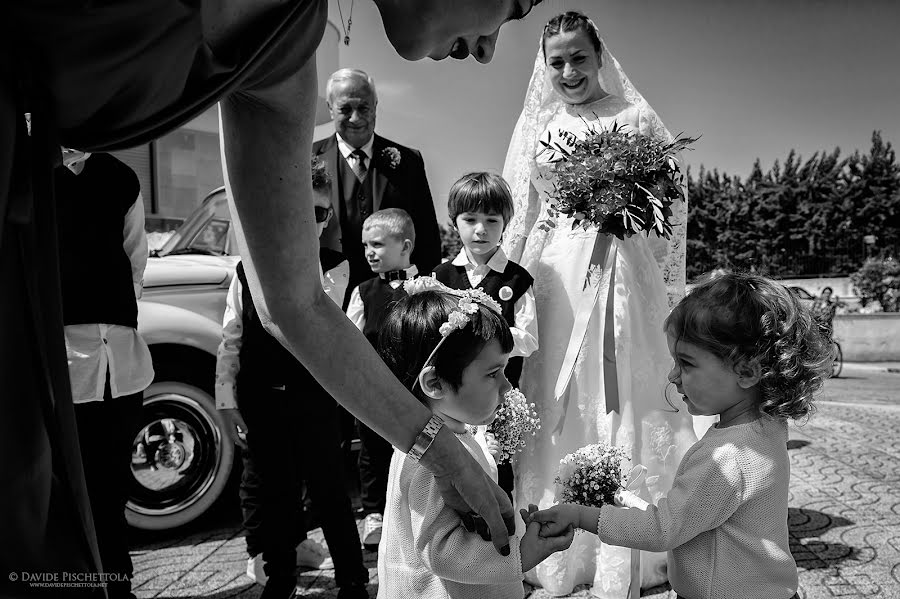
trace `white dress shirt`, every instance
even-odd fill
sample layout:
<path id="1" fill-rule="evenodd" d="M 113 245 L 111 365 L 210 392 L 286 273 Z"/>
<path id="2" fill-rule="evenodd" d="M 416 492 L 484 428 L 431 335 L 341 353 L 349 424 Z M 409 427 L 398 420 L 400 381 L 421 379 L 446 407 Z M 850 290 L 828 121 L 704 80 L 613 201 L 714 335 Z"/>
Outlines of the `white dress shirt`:
<path id="1" fill-rule="evenodd" d="M 217 409 L 237 409 L 236 392 L 236 382 L 240 367 L 240 351 L 242 344 L 243 324 L 242 285 L 238 276 L 234 274 L 226 298 L 226 307 L 223 319 L 223 337 L 217 351 L 215 397 Z M 337 306 L 341 306 L 349 281 L 349 263 L 345 260 L 324 274 L 319 264 L 320 279 L 325 292 Z"/>
<path id="2" fill-rule="evenodd" d="M 353 164 L 353 159 L 349 157 L 358 148 L 353 147 L 342 138 L 339 133 L 335 133 L 340 153 L 349 164 Z M 367 158 L 366 164 L 367 170 L 371 169 L 373 154 L 374 134 L 359 150 L 365 153 Z"/>
<path id="3" fill-rule="evenodd" d="M 103 400 L 108 373 L 112 398 L 138 393 L 147 388 L 153 380 L 154 372 L 149 348 L 136 329 L 126 326 L 102 323 L 91 323 L 65 326 L 64 331 L 73 402 L 80 403 Z M 144 227 L 144 209 L 142 197 L 139 192 L 136 200 L 126 214 L 123 227 L 124 237 L 123 247 L 131 263 L 134 294 L 137 300 L 142 296 L 143 277 L 149 253 L 146 233 Z M 77 176 L 82 169 L 69 167 Z"/>
<path id="4" fill-rule="evenodd" d="M 361 332 L 366 324 L 365 315 L 365 308 L 359 290 L 359 285 L 351 293 L 351 297 L 346 310 L 346 313 L 348 317 Z M 416 265 L 412 265 L 404 269 L 407 275 L 407 280 L 415 278 L 418 274 L 418 270 Z M 393 280 L 388 283 L 392 289 L 396 289 L 406 281 L 402 280 Z"/>
<path id="5" fill-rule="evenodd" d="M 535 301 L 532 286 L 515 303 L 514 310 L 516 327 L 510 327 L 514 340 L 514 348 L 509 357 L 529 357 L 538 347 L 538 327 L 536 317 Z M 471 259 L 464 246 L 452 262 L 453 266 L 464 266 L 470 285 L 475 289 L 492 270 L 502 274 L 505 270 L 509 261 L 502 248 L 498 248 L 486 264 L 478 264 Z"/>

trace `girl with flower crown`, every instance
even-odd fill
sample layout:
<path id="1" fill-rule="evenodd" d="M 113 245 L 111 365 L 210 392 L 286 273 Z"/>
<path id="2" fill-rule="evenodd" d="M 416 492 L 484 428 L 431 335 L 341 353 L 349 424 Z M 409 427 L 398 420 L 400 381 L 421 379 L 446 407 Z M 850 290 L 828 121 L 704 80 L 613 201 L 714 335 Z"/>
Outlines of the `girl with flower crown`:
<path id="1" fill-rule="evenodd" d="M 504 373 L 514 341 L 497 302 L 478 289 L 451 290 L 430 277 L 422 277 L 406 283 L 407 294 L 385 318 L 379 341 L 379 352 L 391 370 L 444 425 L 453 432 L 486 473 L 496 480 L 497 466 L 489 452 L 483 433 L 471 429 L 491 423 L 511 386 Z M 378 567 L 380 599 L 492 597 L 502 599 L 523 599 L 523 574 L 551 554 L 569 546 L 574 535 L 571 528 L 552 538 L 540 537 L 538 524 L 530 525 L 519 538 L 513 537 L 505 555 L 498 554 L 489 542 L 468 533 L 460 525 L 486 535 L 484 522 L 469 515 L 462 518 L 445 503 L 430 472 L 406 454 L 396 449 L 391 462 Z"/>
<path id="2" fill-rule="evenodd" d="M 599 441 L 624 448 L 630 463 L 648 468 L 638 491 L 650 502 L 669 490 L 680 458 L 696 439 L 690 414 L 674 408 L 666 401 L 665 372 L 670 362 L 662 327 L 671 302 L 683 295 L 685 202 L 672 205 L 673 231 L 669 241 L 638 234 L 622 239 L 597 233 L 596 228 L 572 228 L 573 218 L 559 215 L 554 227 L 544 224 L 556 187 L 555 156 L 542 142 L 553 148 L 571 148 L 575 139 L 584 139 L 589 131 L 621 127 L 626 131 L 664 141 L 673 140 L 655 112 L 633 86 L 601 39 L 593 22 L 581 13 L 569 12 L 551 19 L 544 29 L 524 107 L 511 140 L 503 175 L 510 184 L 516 210 L 503 244 L 508 256 L 533 274 L 541 347 L 525 361 L 520 387 L 535 405 L 543 427 L 516 462 L 515 503 L 519 508 L 533 503 L 544 509 L 557 500 L 554 480 L 561 457 Z M 569 594 L 577 584 L 591 584 L 594 596 L 616 599 L 665 581 L 665 555 L 633 552 L 606 544 L 589 535 L 579 535 L 567 552 L 554 555 L 525 578 L 557 595 Z"/>

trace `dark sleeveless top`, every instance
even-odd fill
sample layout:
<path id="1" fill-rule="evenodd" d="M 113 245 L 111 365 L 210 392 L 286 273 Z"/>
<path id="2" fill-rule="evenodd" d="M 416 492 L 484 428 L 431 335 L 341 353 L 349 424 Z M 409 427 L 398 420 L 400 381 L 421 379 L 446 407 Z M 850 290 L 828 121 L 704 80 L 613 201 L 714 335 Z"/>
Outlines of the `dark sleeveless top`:
<path id="1" fill-rule="evenodd" d="M 0 10 L 0 20 L 6 21 L 4 52 L 11 51 L 17 63 L 27 62 L 32 85 L 48 94 L 62 145 L 88 150 L 113 150 L 144 144 L 186 123 L 232 91 L 253 89 L 279 82 L 294 74 L 313 56 L 323 35 L 327 19 L 327 0 L 296 0 L 274 8 L 239 29 L 233 46 L 212 51 L 203 36 L 201 4 L 215 0 L 12 0 Z"/>

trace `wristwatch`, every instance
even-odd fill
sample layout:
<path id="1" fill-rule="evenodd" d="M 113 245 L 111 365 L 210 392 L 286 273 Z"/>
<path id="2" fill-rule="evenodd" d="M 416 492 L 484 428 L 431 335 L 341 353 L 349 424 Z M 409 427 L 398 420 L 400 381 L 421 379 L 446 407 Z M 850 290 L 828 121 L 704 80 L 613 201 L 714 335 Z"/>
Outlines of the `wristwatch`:
<path id="1" fill-rule="evenodd" d="M 425 427 L 417 436 L 413 445 L 406 455 L 417 464 L 433 442 L 444 423 L 444 422 L 438 415 L 432 415 Z"/>

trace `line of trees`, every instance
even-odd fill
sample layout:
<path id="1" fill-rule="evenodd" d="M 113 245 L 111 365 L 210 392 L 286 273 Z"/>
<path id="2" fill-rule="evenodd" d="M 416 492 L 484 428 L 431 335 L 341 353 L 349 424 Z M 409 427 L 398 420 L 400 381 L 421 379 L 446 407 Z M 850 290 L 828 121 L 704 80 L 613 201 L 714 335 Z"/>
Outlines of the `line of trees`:
<path id="1" fill-rule="evenodd" d="M 745 179 L 701 167 L 695 178 L 688 172 L 690 195 L 688 225 L 687 267 L 689 279 L 718 267 L 749 269 L 772 276 L 841 275 L 856 271 L 870 254 L 896 255 L 900 247 L 900 167 L 893 149 L 876 130 L 873 134 L 870 152 L 841 157 L 840 150 L 817 153 L 805 161 L 792 150 L 783 162 L 776 161 L 772 168 L 764 172 L 758 160 Z"/>

